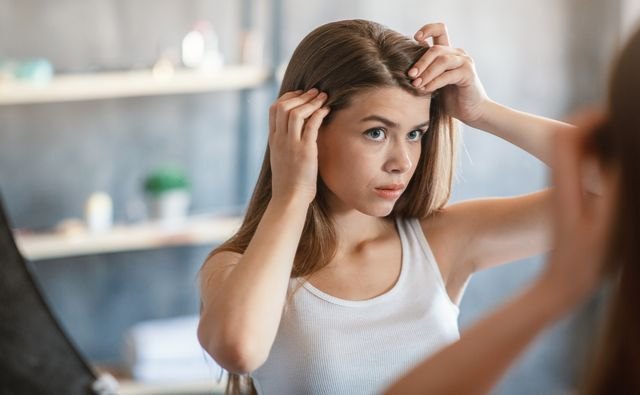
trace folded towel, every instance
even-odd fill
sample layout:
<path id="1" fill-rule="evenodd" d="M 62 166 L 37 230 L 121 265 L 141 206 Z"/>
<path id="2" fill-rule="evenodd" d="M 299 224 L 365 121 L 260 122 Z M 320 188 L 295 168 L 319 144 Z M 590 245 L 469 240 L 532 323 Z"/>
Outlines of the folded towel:
<path id="1" fill-rule="evenodd" d="M 137 381 L 148 383 L 169 383 L 199 381 L 210 381 L 211 383 L 220 382 L 226 379 L 226 373 L 211 359 L 207 358 L 207 361 L 202 360 L 159 362 L 150 362 L 138 363 L 131 367 L 131 371 L 132 377 Z"/>
<path id="2" fill-rule="evenodd" d="M 181 317 L 141 322 L 133 326 L 125 333 L 124 346 L 124 360 L 134 379 L 147 382 L 167 382 L 201 380 L 213 379 L 218 380 L 223 377 L 223 370 L 202 348 L 197 339 L 198 316 Z"/>

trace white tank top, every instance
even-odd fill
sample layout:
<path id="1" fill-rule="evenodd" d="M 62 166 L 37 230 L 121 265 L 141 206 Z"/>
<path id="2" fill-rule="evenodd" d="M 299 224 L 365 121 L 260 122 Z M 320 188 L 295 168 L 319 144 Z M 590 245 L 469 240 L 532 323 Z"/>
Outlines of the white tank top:
<path id="1" fill-rule="evenodd" d="M 417 218 L 396 221 L 402 247 L 402 260 L 400 274 L 396 284 L 387 292 L 371 299 L 362 301 L 344 300 L 324 293 L 307 282 L 296 279 L 290 280 L 290 292 L 294 292 L 285 309 L 276 338 L 266 362 L 251 375 L 259 395 L 294 395 L 377 394 L 383 391 L 396 379 L 428 355 L 459 338 L 458 320 L 459 308 L 449 298 L 438 266 Z"/>

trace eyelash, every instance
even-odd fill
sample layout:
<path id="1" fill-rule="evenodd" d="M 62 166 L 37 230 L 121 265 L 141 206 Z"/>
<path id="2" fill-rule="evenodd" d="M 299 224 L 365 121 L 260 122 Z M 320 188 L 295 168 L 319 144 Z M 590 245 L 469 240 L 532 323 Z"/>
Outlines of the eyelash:
<path id="1" fill-rule="evenodd" d="M 380 131 L 386 135 L 386 131 L 385 129 L 380 127 L 376 127 L 368 130 L 363 133 L 364 135 L 374 141 L 381 141 L 381 140 L 373 138 L 372 138 L 370 134 L 375 131 Z M 427 131 L 425 130 L 417 129 L 410 132 L 408 133 L 419 132 L 419 136 L 414 140 L 410 140 L 413 141 L 419 141 L 425 135 Z"/>

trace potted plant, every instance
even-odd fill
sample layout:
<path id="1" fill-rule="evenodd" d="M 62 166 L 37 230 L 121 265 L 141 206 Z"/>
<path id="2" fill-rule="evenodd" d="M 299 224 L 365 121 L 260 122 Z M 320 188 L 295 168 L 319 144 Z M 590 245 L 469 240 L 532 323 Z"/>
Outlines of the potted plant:
<path id="1" fill-rule="evenodd" d="M 150 209 L 151 218 L 162 221 L 167 224 L 173 224 L 181 222 L 186 217 L 190 201 L 190 185 L 187 177 L 183 170 L 177 167 L 163 167 L 154 170 L 147 176 L 144 182 L 144 189 L 150 201 Z"/>

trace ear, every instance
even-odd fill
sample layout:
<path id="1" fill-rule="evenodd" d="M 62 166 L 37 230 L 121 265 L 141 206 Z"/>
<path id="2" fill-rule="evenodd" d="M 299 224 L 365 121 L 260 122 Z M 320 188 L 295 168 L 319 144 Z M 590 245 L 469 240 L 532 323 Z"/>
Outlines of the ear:
<path id="1" fill-rule="evenodd" d="M 569 136 L 555 136 L 561 140 L 565 140 L 565 150 L 572 146 L 573 155 L 570 155 L 571 160 L 575 161 L 575 169 L 578 173 L 580 188 L 583 194 L 588 194 L 602 196 L 605 189 L 605 185 L 606 169 L 589 145 L 590 137 L 594 132 L 595 128 L 603 122 L 606 116 L 603 110 L 599 108 L 592 108 L 583 110 L 571 116 L 571 123 L 577 126 L 573 131 L 563 131 L 560 133 L 569 133 Z M 567 161 L 564 151 L 555 152 L 557 162 L 562 163 Z"/>
<path id="2" fill-rule="evenodd" d="M 601 234 L 604 239 L 608 239 L 607 235 L 611 233 L 611 227 L 614 223 L 619 194 L 619 172 L 617 167 L 610 164 L 605 165 L 594 155 L 583 155 L 580 160 L 582 200 L 582 207 L 584 216 L 590 218 L 590 222 L 594 229 L 600 229 Z"/>
<path id="3" fill-rule="evenodd" d="M 580 158 L 581 162 L 580 166 L 581 170 L 581 180 L 582 190 L 586 193 L 592 194 L 598 196 L 602 196 L 605 190 L 605 179 L 607 175 L 606 170 L 598 159 L 592 155 L 585 155 Z"/>

